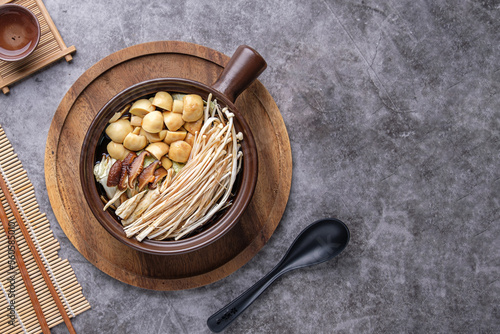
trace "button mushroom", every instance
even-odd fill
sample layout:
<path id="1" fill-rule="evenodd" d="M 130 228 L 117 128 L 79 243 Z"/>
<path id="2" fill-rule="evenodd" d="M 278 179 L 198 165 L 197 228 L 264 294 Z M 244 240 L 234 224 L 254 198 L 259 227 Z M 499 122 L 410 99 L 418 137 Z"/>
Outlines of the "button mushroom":
<path id="1" fill-rule="evenodd" d="M 147 151 L 143 151 L 138 157 L 134 159 L 129 168 L 128 173 L 128 187 L 133 190 L 135 186 L 135 182 L 137 178 L 141 173 L 143 169 L 143 166 L 145 158 L 151 154 Z"/>
<path id="2" fill-rule="evenodd" d="M 165 110 L 171 111 L 172 109 L 173 104 L 173 100 L 172 96 L 168 93 L 163 91 L 158 91 L 160 92 L 157 92 L 154 98 L 152 103 L 153 105 Z"/>
<path id="3" fill-rule="evenodd" d="M 161 139 L 158 141 L 163 141 L 165 138 L 167 134 L 168 130 L 164 130 L 160 131 L 159 135 L 159 139 Z"/>
<path id="4" fill-rule="evenodd" d="M 115 122 L 122 117 L 124 113 L 128 111 L 130 109 L 130 105 L 126 105 L 121 111 L 115 113 L 109 121 L 109 123 L 111 123 Z"/>
<path id="5" fill-rule="evenodd" d="M 199 120 L 203 115 L 203 101 L 200 95 L 194 94 L 190 94 L 183 97 L 183 108 L 182 119 L 186 122 L 193 122 Z"/>
<path id="6" fill-rule="evenodd" d="M 108 125 L 105 132 L 112 141 L 116 143 L 123 143 L 123 141 L 126 136 L 133 131 L 133 128 L 128 120 L 124 119 L 120 119 Z"/>
<path id="7" fill-rule="evenodd" d="M 194 122 L 187 122 L 184 124 L 184 128 L 190 133 L 194 135 L 198 130 L 198 132 L 200 131 L 203 124 L 203 118 L 200 118 L 200 119 Z"/>
<path id="8" fill-rule="evenodd" d="M 155 108 L 152 104 L 148 99 L 140 99 L 133 103 L 132 107 L 130 109 L 130 113 L 137 116 L 142 117 L 146 116 L 149 113 L 155 110 Z"/>
<path id="9" fill-rule="evenodd" d="M 133 132 L 128 134 L 125 138 L 123 144 L 124 147 L 132 151 L 138 151 L 142 149 L 147 145 L 147 141 L 146 137 L 139 134 L 141 129 L 140 128 L 136 128 Z"/>
<path id="10" fill-rule="evenodd" d="M 109 155 L 113 158 L 117 160 L 122 160 L 131 152 L 125 148 L 122 144 L 116 143 L 112 140 L 107 146 L 107 151 Z"/>
<path id="11" fill-rule="evenodd" d="M 155 158 L 159 160 L 169 152 L 169 147 L 166 143 L 162 142 L 154 142 L 156 143 L 152 143 L 145 148 L 145 150 L 151 153 Z"/>
<path id="12" fill-rule="evenodd" d="M 176 113 L 168 111 L 163 113 L 164 121 L 165 124 L 170 131 L 176 131 L 185 123 L 183 119 L 181 114 Z"/>
<path id="13" fill-rule="evenodd" d="M 180 131 L 167 131 L 164 141 L 165 143 L 170 144 L 176 141 L 183 140 L 186 136 L 187 131 L 178 130 Z"/>
<path id="14" fill-rule="evenodd" d="M 171 144 L 169 154 L 169 158 L 174 161 L 182 163 L 184 163 L 188 161 L 191 150 L 191 145 L 190 145 L 184 141 L 176 141 Z"/>
<path id="15" fill-rule="evenodd" d="M 143 119 L 142 124 L 142 128 L 146 131 L 150 133 L 159 133 L 163 128 L 163 116 L 161 112 L 159 111 L 153 111 L 146 115 Z"/>
<path id="16" fill-rule="evenodd" d="M 156 142 L 163 141 L 165 138 L 168 130 L 163 130 L 158 133 L 150 133 L 146 131 L 143 129 L 141 129 L 140 134 L 146 137 L 149 143 L 150 142 L 151 143 Z"/>

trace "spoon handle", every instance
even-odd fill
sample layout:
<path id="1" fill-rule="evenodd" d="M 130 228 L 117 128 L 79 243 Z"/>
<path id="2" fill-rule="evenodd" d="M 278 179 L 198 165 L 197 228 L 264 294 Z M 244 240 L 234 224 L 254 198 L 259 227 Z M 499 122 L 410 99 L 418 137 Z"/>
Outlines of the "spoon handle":
<path id="1" fill-rule="evenodd" d="M 223 330 L 233 321 L 261 295 L 274 281 L 284 273 L 279 265 L 278 265 L 266 275 L 238 297 L 208 318 L 207 323 L 208 326 L 212 331 L 217 333 Z"/>

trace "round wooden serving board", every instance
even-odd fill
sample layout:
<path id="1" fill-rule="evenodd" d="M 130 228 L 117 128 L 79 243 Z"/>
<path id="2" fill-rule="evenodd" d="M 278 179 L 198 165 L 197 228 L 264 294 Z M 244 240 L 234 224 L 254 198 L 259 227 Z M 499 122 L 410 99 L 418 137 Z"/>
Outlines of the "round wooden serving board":
<path id="1" fill-rule="evenodd" d="M 292 156 L 287 131 L 279 110 L 266 88 L 257 80 L 236 100 L 236 106 L 250 125 L 256 140 L 260 165 L 255 193 L 250 204 L 239 223 L 224 236 L 206 247 L 193 253 L 173 256 L 157 256 L 136 251 L 124 245 L 109 234 L 93 216 L 82 193 L 79 177 L 79 158 L 84 137 L 90 124 L 97 113 L 112 97 L 127 87 L 148 79 L 164 77 L 188 78 L 210 85 L 215 82 L 230 57 L 205 47 L 184 42 L 162 41 L 133 46 L 115 53 L 103 59 L 84 73 L 69 90 L 58 107 L 49 130 L 45 155 L 45 178 L 51 204 L 58 221 L 66 235 L 83 256 L 102 271 L 123 282 L 143 288 L 159 290 L 182 290 L 206 285 L 228 276 L 249 261 L 263 246 L 272 235 L 284 212 L 290 191 L 292 171 Z"/>

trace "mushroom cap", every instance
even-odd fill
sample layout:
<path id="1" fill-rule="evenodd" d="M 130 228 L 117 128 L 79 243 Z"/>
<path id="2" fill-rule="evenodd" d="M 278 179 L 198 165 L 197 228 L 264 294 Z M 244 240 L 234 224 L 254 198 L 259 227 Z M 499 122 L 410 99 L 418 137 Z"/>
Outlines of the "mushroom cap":
<path id="1" fill-rule="evenodd" d="M 149 183 L 154 181 L 155 177 L 155 171 L 157 167 L 160 163 L 160 161 L 156 160 L 155 161 L 142 170 L 141 174 L 138 177 L 138 191 L 141 192 Z"/>
<path id="2" fill-rule="evenodd" d="M 149 189 L 151 189 L 152 190 L 157 188 L 159 182 L 168 175 L 168 173 L 166 169 L 162 167 L 158 167 L 154 172 L 154 179 L 149 185 Z"/>
<path id="3" fill-rule="evenodd" d="M 169 145 L 163 142 L 154 142 L 156 143 L 152 143 L 145 148 L 145 150 L 151 153 L 155 158 L 159 160 L 169 152 Z"/>
<path id="4" fill-rule="evenodd" d="M 121 119 L 109 124 L 106 129 L 105 132 L 112 141 L 116 143 L 123 143 L 124 139 L 127 135 L 133 131 L 133 128 L 128 120 L 124 119 Z"/>
<path id="5" fill-rule="evenodd" d="M 116 160 L 115 162 L 110 169 L 108 173 L 108 176 L 106 185 L 109 187 L 114 187 L 118 185 L 120 180 L 121 173 L 122 167 L 122 160 Z"/>
<path id="6" fill-rule="evenodd" d="M 203 124 L 203 118 L 200 118 L 199 120 L 192 122 L 187 122 L 184 124 L 184 128 L 190 133 L 194 135 L 198 130 L 198 133 L 201 129 Z"/>
<path id="7" fill-rule="evenodd" d="M 151 154 L 147 151 L 143 151 L 137 158 L 135 158 L 129 167 L 128 172 L 128 185 L 130 189 L 134 189 L 135 185 L 135 182 L 137 178 L 142 172 L 145 158 Z"/>
<path id="8" fill-rule="evenodd" d="M 120 190 L 124 190 L 127 188 L 128 176 L 128 171 L 129 167 L 137 156 L 138 155 L 134 152 L 130 152 L 125 158 L 122 163 L 122 167 L 119 184 L 118 185 L 118 189 Z"/>
<path id="9" fill-rule="evenodd" d="M 131 152 L 125 148 L 122 144 L 111 141 L 111 142 L 108 143 L 107 147 L 107 151 L 109 155 L 113 158 L 117 160 L 122 160 Z"/>
<path id="10" fill-rule="evenodd" d="M 165 124 L 170 131 L 177 131 L 185 122 L 183 119 L 182 114 L 181 114 L 168 111 L 163 113 L 164 121 Z"/>
<path id="11" fill-rule="evenodd" d="M 182 163 L 184 163 L 188 161 L 191 151 L 191 145 L 190 145 L 184 141 L 176 141 L 171 144 L 169 154 L 169 158 L 174 161 Z"/>
<path id="12" fill-rule="evenodd" d="M 159 111 L 153 111 L 148 114 L 143 118 L 142 123 L 142 128 L 146 131 L 150 133 L 159 133 L 163 128 L 163 116 L 161 112 Z"/>
<path id="13" fill-rule="evenodd" d="M 172 96 L 167 92 L 162 91 L 158 91 L 160 92 L 157 92 L 152 102 L 153 105 L 165 110 L 171 111 L 172 110 L 173 100 Z"/>
<path id="14" fill-rule="evenodd" d="M 125 138 L 123 142 L 124 147 L 132 151 L 138 151 L 144 148 L 147 144 L 147 140 L 145 136 L 139 135 L 133 133 L 129 133 Z"/>
<path id="15" fill-rule="evenodd" d="M 128 111 L 129 108 L 130 110 L 131 105 L 127 105 L 120 111 L 115 113 L 109 121 L 109 123 L 111 123 L 115 122 L 122 117 L 124 113 Z"/>
<path id="16" fill-rule="evenodd" d="M 182 119 L 186 122 L 193 122 L 199 120 L 203 115 L 203 100 L 200 95 L 194 94 L 189 94 L 183 97 L 183 108 Z"/>
<path id="17" fill-rule="evenodd" d="M 150 133 L 141 128 L 140 134 L 146 137 L 148 141 L 150 143 L 162 141 L 164 140 L 168 130 L 163 130 L 158 133 Z"/>
<path id="18" fill-rule="evenodd" d="M 136 101 L 135 101 L 130 109 L 130 113 L 137 116 L 142 117 L 146 116 L 149 113 L 155 110 L 155 108 L 152 104 L 150 100 L 146 99 L 140 99 Z"/>
<path id="19" fill-rule="evenodd" d="M 186 136 L 187 132 L 185 131 L 180 130 L 178 131 L 167 131 L 164 141 L 165 143 L 170 144 L 176 141 L 183 140 Z"/>

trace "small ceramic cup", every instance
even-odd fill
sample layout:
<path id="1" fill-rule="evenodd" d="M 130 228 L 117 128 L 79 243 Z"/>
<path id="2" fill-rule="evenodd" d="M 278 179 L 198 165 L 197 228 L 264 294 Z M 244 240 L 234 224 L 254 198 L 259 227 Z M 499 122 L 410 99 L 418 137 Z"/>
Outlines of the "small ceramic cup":
<path id="1" fill-rule="evenodd" d="M 27 57 L 32 53 L 39 43 L 41 32 L 39 23 L 35 15 L 29 10 L 22 6 L 14 4 L 6 4 L 0 6 L 0 60 L 9 61 L 18 61 Z"/>

